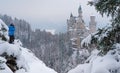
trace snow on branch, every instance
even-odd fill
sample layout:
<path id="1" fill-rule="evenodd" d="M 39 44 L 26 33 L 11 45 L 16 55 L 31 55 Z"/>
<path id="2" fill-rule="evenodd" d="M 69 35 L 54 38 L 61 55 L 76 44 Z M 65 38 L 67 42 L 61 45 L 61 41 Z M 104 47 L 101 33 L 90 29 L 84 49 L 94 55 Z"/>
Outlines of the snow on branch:
<path id="1" fill-rule="evenodd" d="M 90 43 L 91 45 L 92 35 L 93 34 L 91 34 L 89 35 L 84 39 L 82 40 L 81 45 L 83 47 L 87 46 L 88 47 Z"/>

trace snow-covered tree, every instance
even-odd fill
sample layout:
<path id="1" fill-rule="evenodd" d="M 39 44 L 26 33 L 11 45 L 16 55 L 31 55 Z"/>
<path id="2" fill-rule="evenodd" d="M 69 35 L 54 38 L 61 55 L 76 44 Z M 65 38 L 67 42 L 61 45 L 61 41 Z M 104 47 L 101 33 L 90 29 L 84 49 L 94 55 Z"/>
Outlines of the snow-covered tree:
<path id="1" fill-rule="evenodd" d="M 92 42 L 92 44 L 96 44 L 97 48 L 101 50 L 102 54 L 106 54 L 110 49 L 114 49 L 113 48 L 112 46 L 116 43 L 120 43 L 120 0 L 93 0 L 95 1 L 90 1 L 89 3 L 90 5 L 94 5 L 97 11 L 103 16 L 104 15 L 108 15 L 106 16 L 111 17 L 111 24 L 109 26 L 98 30 L 98 32 L 92 36 L 91 44 Z"/>
<path id="2" fill-rule="evenodd" d="M 6 24 L 0 19 L 0 38 L 1 40 L 8 41 L 9 37 L 8 39 L 8 28 Z"/>

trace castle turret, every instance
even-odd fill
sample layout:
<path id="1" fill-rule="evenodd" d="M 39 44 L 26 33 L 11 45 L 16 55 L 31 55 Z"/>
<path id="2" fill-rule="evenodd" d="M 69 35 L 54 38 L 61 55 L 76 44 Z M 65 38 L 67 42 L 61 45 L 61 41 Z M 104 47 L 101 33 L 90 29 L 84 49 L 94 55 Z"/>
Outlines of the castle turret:
<path id="1" fill-rule="evenodd" d="M 79 18 L 80 16 L 82 19 L 82 11 L 81 4 L 78 9 Z"/>
<path id="2" fill-rule="evenodd" d="M 74 16 L 73 15 L 71 12 L 70 18 Z"/>
<path id="3" fill-rule="evenodd" d="M 71 39 L 73 36 L 74 23 L 76 22 L 76 20 L 72 13 L 71 12 L 70 19 L 67 20 L 67 26 L 68 34 L 70 37 Z"/>
<path id="4" fill-rule="evenodd" d="M 76 21 L 76 20 L 72 13 L 71 13 L 69 21 L 69 27 L 71 28 L 75 28 L 73 26 Z"/>
<path id="5" fill-rule="evenodd" d="M 95 20 L 95 16 L 90 16 L 89 29 L 90 27 L 90 33 L 92 33 L 96 32 L 96 24 L 97 24 Z"/>

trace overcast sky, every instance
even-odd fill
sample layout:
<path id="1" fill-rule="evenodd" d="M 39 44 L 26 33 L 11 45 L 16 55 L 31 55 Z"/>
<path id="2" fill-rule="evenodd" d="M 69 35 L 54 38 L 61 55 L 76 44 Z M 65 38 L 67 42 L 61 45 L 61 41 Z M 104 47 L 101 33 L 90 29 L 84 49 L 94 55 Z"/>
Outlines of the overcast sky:
<path id="1" fill-rule="evenodd" d="M 66 28 L 65 26 L 67 25 L 66 22 L 66 21 L 69 17 L 72 11 L 73 15 L 78 16 L 78 8 L 80 4 L 82 6 L 83 14 L 83 18 L 85 21 L 87 25 L 89 21 L 89 16 L 91 15 L 95 15 L 96 17 L 96 21 L 98 22 L 98 26 L 104 26 L 99 24 L 105 24 L 109 21 L 105 18 L 107 17 L 103 18 L 96 12 L 97 11 L 93 8 L 95 7 L 92 7 L 88 6 L 87 3 L 88 0 L 1 0 L 0 3 L 0 13 L 2 14 L 6 14 L 10 16 L 19 18 L 20 19 L 24 19 L 29 22 L 32 26 L 32 28 L 38 28 L 47 29 L 51 29 L 62 30 Z"/>

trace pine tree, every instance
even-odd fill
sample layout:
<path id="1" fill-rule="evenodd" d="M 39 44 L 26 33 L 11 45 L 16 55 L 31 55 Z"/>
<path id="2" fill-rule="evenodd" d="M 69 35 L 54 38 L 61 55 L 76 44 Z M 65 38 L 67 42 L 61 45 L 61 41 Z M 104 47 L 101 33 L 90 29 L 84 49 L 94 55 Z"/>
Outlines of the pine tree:
<path id="1" fill-rule="evenodd" d="M 99 50 L 101 50 L 102 54 L 106 54 L 109 50 L 113 49 L 112 46 L 117 43 L 120 43 L 120 0 L 97 0 L 95 1 L 90 1 L 89 3 L 90 5 L 94 5 L 96 10 L 103 16 L 103 15 L 107 15 L 108 17 L 112 17 L 111 22 L 110 26 L 111 24 L 111 26 L 100 29 L 98 31 L 95 35 L 92 36 L 92 40 L 91 42 L 92 44 L 96 44 Z"/>

